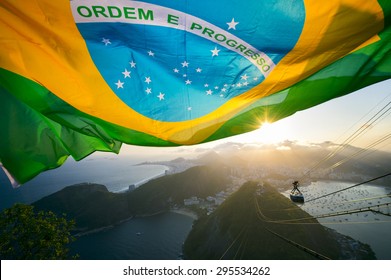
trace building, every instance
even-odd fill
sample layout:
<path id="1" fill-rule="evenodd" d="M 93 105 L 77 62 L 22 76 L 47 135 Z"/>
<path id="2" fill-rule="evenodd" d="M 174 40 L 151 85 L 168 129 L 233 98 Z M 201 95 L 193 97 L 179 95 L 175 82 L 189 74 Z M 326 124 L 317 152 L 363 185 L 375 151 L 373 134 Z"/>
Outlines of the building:
<path id="1" fill-rule="evenodd" d="M 198 198 L 196 197 L 192 197 L 188 199 L 184 199 L 184 205 L 187 206 L 194 205 L 198 205 L 200 202 Z"/>

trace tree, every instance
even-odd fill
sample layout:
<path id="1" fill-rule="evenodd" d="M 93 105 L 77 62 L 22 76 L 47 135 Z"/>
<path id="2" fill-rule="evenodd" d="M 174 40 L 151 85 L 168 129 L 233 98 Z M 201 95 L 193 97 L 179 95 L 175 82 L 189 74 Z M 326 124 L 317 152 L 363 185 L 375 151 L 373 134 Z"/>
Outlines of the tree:
<path id="1" fill-rule="evenodd" d="M 70 242 L 74 240 L 70 232 L 75 225 L 75 221 L 68 221 L 63 217 L 57 217 L 52 211 L 43 211 L 35 212 L 33 206 L 21 204 L 16 204 L 12 207 L 4 210 L 0 213 L 0 255 L 1 259 L 69 259 L 69 250 L 67 246 Z"/>

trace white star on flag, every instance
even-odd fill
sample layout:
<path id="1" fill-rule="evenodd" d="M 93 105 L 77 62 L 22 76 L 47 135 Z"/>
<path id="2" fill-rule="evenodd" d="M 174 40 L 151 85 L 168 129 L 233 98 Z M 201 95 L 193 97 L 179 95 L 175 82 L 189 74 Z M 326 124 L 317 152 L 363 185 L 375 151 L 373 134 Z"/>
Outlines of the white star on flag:
<path id="1" fill-rule="evenodd" d="M 247 80 L 248 78 L 247 74 L 244 74 L 246 75 L 241 76 L 242 81 L 243 80 Z"/>
<path id="2" fill-rule="evenodd" d="M 129 63 L 131 66 L 131 68 L 136 68 L 136 63 L 133 61 L 129 62 Z"/>
<path id="3" fill-rule="evenodd" d="M 188 67 L 189 63 L 186 61 L 185 61 L 181 63 L 182 65 L 182 67 Z"/>
<path id="4" fill-rule="evenodd" d="M 158 96 L 157 96 L 161 102 L 161 100 L 165 100 L 164 99 L 165 94 L 161 92 L 160 92 Z"/>
<path id="5" fill-rule="evenodd" d="M 145 77 L 145 83 L 149 84 L 150 83 L 152 82 L 150 77 Z"/>
<path id="6" fill-rule="evenodd" d="M 192 83 L 192 81 L 188 79 L 188 80 L 185 81 L 186 85 L 188 85 Z"/>
<path id="7" fill-rule="evenodd" d="M 115 83 L 117 85 L 117 89 L 122 88 L 123 88 L 123 84 L 125 84 L 119 80 L 117 81 L 119 82 Z"/>
<path id="8" fill-rule="evenodd" d="M 201 68 L 197 68 L 196 71 L 197 73 L 201 73 L 202 71 L 202 69 Z"/>
<path id="9" fill-rule="evenodd" d="M 187 110 L 190 111 L 192 110 L 192 107 L 188 107 Z"/>
<path id="10" fill-rule="evenodd" d="M 105 45 L 106 46 L 109 44 L 111 44 L 110 39 L 102 38 L 102 41 Z"/>
<path id="11" fill-rule="evenodd" d="M 150 56 L 154 56 L 156 54 L 150 50 L 148 52 L 149 57 Z"/>
<path id="12" fill-rule="evenodd" d="M 217 56 L 220 54 L 218 54 L 220 50 L 219 49 L 218 50 L 216 46 L 214 50 L 211 50 L 212 54 L 212 58 L 213 56 Z"/>
<path id="13" fill-rule="evenodd" d="M 144 91 L 148 94 L 151 94 L 152 92 L 151 88 L 148 88 Z"/>
<path id="14" fill-rule="evenodd" d="M 232 18 L 231 22 L 227 23 L 228 25 L 228 30 L 231 29 L 237 30 L 236 29 L 236 25 L 240 23 L 239 22 L 235 22 L 234 18 Z"/>
<path id="15" fill-rule="evenodd" d="M 210 90 L 206 91 L 207 96 L 208 95 L 210 95 L 214 92 L 213 91 L 209 89 Z"/>
<path id="16" fill-rule="evenodd" d="M 176 73 L 179 73 L 179 70 L 176 68 L 175 68 L 172 70 Z"/>
<path id="17" fill-rule="evenodd" d="M 130 77 L 128 78 L 132 77 L 130 76 L 131 72 L 126 69 L 125 68 L 124 72 L 121 73 L 124 75 L 124 78 Z"/>

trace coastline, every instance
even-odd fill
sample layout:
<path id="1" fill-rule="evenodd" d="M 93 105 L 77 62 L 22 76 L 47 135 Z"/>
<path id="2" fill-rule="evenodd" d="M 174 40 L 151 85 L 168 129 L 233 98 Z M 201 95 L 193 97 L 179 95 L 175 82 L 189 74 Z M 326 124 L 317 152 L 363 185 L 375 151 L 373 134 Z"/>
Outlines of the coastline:
<path id="1" fill-rule="evenodd" d="M 195 220 L 197 220 L 199 218 L 197 214 L 194 212 L 188 209 L 184 208 L 179 208 L 181 209 L 170 209 L 169 212 L 175 213 L 183 215 L 190 217 Z"/>
<path id="2" fill-rule="evenodd" d="M 117 193 L 125 193 L 133 190 L 128 189 L 132 186 L 135 188 L 138 188 L 143 185 L 147 183 L 152 180 L 168 175 L 172 170 L 169 166 L 161 164 L 147 164 L 141 163 L 143 164 L 135 164 L 134 166 L 146 165 L 155 166 L 160 166 L 165 168 L 165 170 L 159 173 L 143 179 L 139 181 L 134 183 L 130 183 L 127 187 L 121 190 L 117 191 L 112 191 L 110 192 Z"/>
<path id="3" fill-rule="evenodd" d="M 391 196 L 391 187 L 389 186 L 370 183 L 361 185 L 353 182 L 337 180 L 319 180 L 306 187 L 301 189 L 306 199 L 311 199 L 324 197 L 313 204 L 304 203 L 300 208 L 313 217 L 318 216 L 341 212 L 341 215 L 326 217 L 318 217 L 318 222 L 325 227 L 333 230 L 340 234 L 369 245 L 375 254 L 377 259 L 389 259 L 391 246 L 389 242 L 389 233 L 391 221 L 387 214 L 383 216 L 379 211 L 378 213 L 369 211 L 365 213 L 347 214 L 343 215 L 342 212 L 346 211 L 370 208 L 377 210 L 377 204 L 382 210 L 381 205 L 390 202 Z M 339 239 L 342 245 L 350 247 L 354 245 L 354 241 L 342 239 Z M 372 231 L 376 227 L 376 238 L 372 238 Z M 290 191 L 280 192 L 289 199 L 288 192 Z M 328 196 L 328 195 L 341 189 L 340 193 Z M 350 188 L 356 184 L 358 188 Z"/>
<path id="4" fill-rule="evenodd" d="M 88 235 L 93 234 L 111 229 L 134 218 L 134 216 L 131 216 L 131 217 L 124 219 L 113 224 L 102 227 L 97 228 L 85 231 L 81 231 L 73 235 L 75 237 L 80 237 Z"/>
<path id="5" fill-rule="evenodd" d="M 140 219 L 145 218 L 169 212 L 178 214 L 186 216 L 192 218 L 193 220 L 197 220 L 198 219 L 198 215 L 194 212 L 188 209 L 184 208 L 179 208 L 181 209 L 174 209 L 159 211 L 155 213 L 139 215 L 132 216 L 126 219 L 117 222 L 113 224 L 85 231 L 81 231 L 74 234 L 73 236 L 77 238 L 88 235 L 98 233 L 104 231 L 109 230 L 121 224 L 131 220 L 133 219 L 142 218 Z"/>
<path id="6" fill-rule="evenodd" d="M 137 188 L 146 183 L 150 181 L 164 176 L 167 175 L 170 170 L 171 169 L 167 166 L 163 165 L 155 165 L 158 166 L 163 166 L 167 169 L 162 172 L 153 176 L 144 179 L 134 184 L 133 185 Z"/>

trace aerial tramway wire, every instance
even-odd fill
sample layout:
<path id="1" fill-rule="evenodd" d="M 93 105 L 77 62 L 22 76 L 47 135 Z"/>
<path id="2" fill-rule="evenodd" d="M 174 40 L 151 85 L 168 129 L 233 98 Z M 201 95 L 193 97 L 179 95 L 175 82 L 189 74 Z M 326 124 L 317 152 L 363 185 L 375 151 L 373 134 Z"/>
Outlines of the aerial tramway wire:
<path id="1" fill-rule="evenodd" d="M 263 225 L 264 229 L 265 229 L 272 234 L 288 243 L 301 250 L 319 259 L 323 259 L 330 260 L 330 258 L 309 248 L 290 239 L 281 235 L 267 227 L 268 226 Z M 258 219 L 260 220 L 267 223 L 269 222 L 263 214 L 260 209 L 257 199 L 255 197 L 255 201 L 254 206 L 257 208 L 255 209 Z"/>
<path id="2" fill-rule="evenodd" d="M 361 126 L 342 143 L 335 151 L 331 152 L 322 159 L 306 172 L 304 177 L 317 168 L 323 163 L 326 162 L 332 158 L 339 152 L 347 148 L 347 146 L 365 133 L 379 121 L 379 122 L 391 113 L 390 101 L 368 120 L 365 124 Z M 255 206 L 257 207 L 256 211 L 258 219 L 264 222 L 268 223 L 291 224 L 300 224 L 292 221 L 316 220 L 315 219 L 320 218 L 333 217 L 343 215 L 365 212 L 369 211 L 387 216 L 391 216 L 391 214 L 382 212 L 379 209 L 380 207 L 389 206 L 391 202 L 380 204 L 373 206 L 343 211 L 321 215 L 314 217 L 309 217 L 298 219 L 275 221 L 269 219 L 263 214 L 259 206 L 257 199 L 255 199 Z M 340 161 L 331 165 L 331 168 L 335 168 L 359 155 L 360 155 L 366 152 L 370 149 L 391 138 L 391 134 L 387 134 L 362 150 L 355 153 L 348 158 Z M 271 233 L 300 249 L 318 258 L 329 259 L 329 258 L 314 251 L 283 236 L 272 230 L 266 226 L 263 227 Z M 307 203 L 313 201 L 362 185 L 391 175 L 391 172 L 367 181 L 327 194 L 308 200 Z M 302 224 L 319 224 L 317 223 L 299 223 Z M 372 209 L 377 207 L 379 210 Z"/>
<path id="3" fill-rule="evenodd" d="M 344 135 L 354 127 L 357 125 L 373 111 L 374 111 L 376 107 L 377 107 L 387 99 L 391 97 L 391 94 L 389 94 L 389 95 L 385 97 L 381 100 L 374 106 L 363 116 L 351 126 L 346 130 L 346 132 L 339 137 L 338 138 L 335 142 L 338 142 L 340 138 Z M 388 105 L 387 103 L 386 107 Z M 361 125 L 360 127 L 362 127 Z"/>
<path id="4" fill-rule="evenodd" d="M 391 192 L 390 194 L 378 196 L 373 197 L 369 197 L 357 199 L 349 200 L 338 203 L 330 204 L 328 205 L 332 206 L 336 206 L 345 204 L 350 203 L 357 202 L 361 202 L 370 200 L 386 198 L 389 197 L 387 198 L 391 197 Z"/>
<path id="5" fill-rule="evenodd" d="M 300 222 L 307 220 L 316 220 L 316 219 L 332 217 L 345 215 L 359 213 L 368 212 L 372 212 L 383 215 L 387 216 L 391 216 L 391 214 L 382 212 L 378 209 L 381 207 L 390 206 L 391 202 L 384 203 L 376 205 L 358 208 L 356 209 L 341 211 L 335 213 L 331 213 L 314 216 L 294 219 L 280 220 L 273 220 L 263 214 L 261 210 L 257 201 L 256 202 L 258 218 L 265 222 L 270 223 L 276 224 L 302 225 L 316 225 L 320 223 L 316 222 Z M 391 223 L 391 219 L 386 221 L 367 222 L 346 222 L 343 224 L 362 224 L 385 223 Z M 322 224 L 342 224 L 338 223 L 322 222 Z M 370 208 L 376 208 L 377 206 L 378 210 L 372 209 Z"/>
<path id="6" fill-rule="evenodd" d="M 248 241 L 248 231 L 246 226 L 246 232 L 244 234 L 245 236 L 246 237 L 242 238 L 240 245 L 239 245 L 233 258 L 234 259 L 238 259 L 236 258 L 242 248 L 243 244 L 244 245 L 243 252 L 242 250 L 242 255 L 243 255 L 247 241 Z"/>
<path id="7" fill-rule="evenodd" d="M 372 209 L 372 212 L 383 215 L 388 216 L 390 216 L 391 218 L 391 214 L 390 213 L 386 213 L 379 211 L 381 210 L 376 210 Z"/>
<path id="8" fill-rule="evenodd" d="M 391 104 L 391 100 L 365 123 L 361 126 L 354 132 L 336 149 L 328 154 L 307 171 L 304 175 L 305 176 L 312 172 L 316 169 L 323 163 L 328 161 L 332 158 L 339 152 L 343 151 L 346 147 L 360 136 L 368 131 L 368 129 L 372 128 L 379 119 L 384 118 L 384 115 L 387 114 L 386 117 L 391 111 L 391 106 L 389 107 L 390 103 Z M 386 110 L 383 112 L 381 111 Z"/>
<path id="9" fill-rule="evenodd" d="M 373 212 L 387 216 L 391 216 L 391 214 L 385 213 L 378 210 L 372 209 L 373 208 L 378 208 L 387 206 L 391 205 L 391 202 L 386 202 L 388 203 L 384 203 L 376 205 L 358 208 L 356 209 L 340 211 L 332 213 L 330 213 L 308 217 L 294 219 L 280 220 L 271 220 L 270 222 L 274 223 L 283 224 L 297 224 L 292 222 L 301 221 L 315 219 L 327 218 L 332 217 L 345 215 L 352 214 L 367 212 Z"/>
<path id="10" fill-rule="evenodd" d="M 390 194 L 372 197 L 361 198 L 359 199 L 348 200 L 337 203 L 327 204 L 330 206 L 337 206 L 346 204 L 350 203 L 367 201 L 370 200 L 386 198 L 390 198 L 391 196 L 391 192 Z M 294 211 L 300 210 L 304 210 L 296 206 L 295 207 L 291 207 L 283 209 L 273 210 L 267 210 L 265 211 L 272 212 L 278 212 L 287 211 L 291 211 L 296 210 Z"/>
<path id="11" fill-rule="evenodd" d="M 348 157 L 335 163 L 331 166 L 329 167 L 330 169 L 335 168 L 358 156 L 364 153 L 368 152 L 368 150 L 390 139 L 391 139 L 391 133 L 386 135 L 369 145 L 363 149 L 361 149 L 355 153 Z M 370 153 L 371 153 L 377 150 L 372 150 Z"/>
<path id="12" fill-rule="evenodd" d="M 228 247 L 225 252 L 224 252 L 220 258 L 221 261 L 223 258 L 232 247 L 236 242 L 239 238 L 241 234 L 242 234 L 245 229 L 244 227 L 238 234 L 236 237 Z M 247 230 L 247 227 L 246 228 Z"/>
<path id="13" fill-rule="evenodd" d="M 365 132 L 366 133 L 368 129 L 372 128 L 379 119 L 384 118 L 384 115 L 387 114 L 386 116 L 388 116 L 387 112 L 391 111 L 391 106 L 384 111 L 384 112 L 379 115 L 381 116 L 377 116 L 380 112 L 391 104 L 391 101 L 388 103 L 381 109 L 370 119 L 363 125 L 358 129 L 349 137 L 343 142 L 342 146 L 348 145 L 358 138 L 359 136 Z"/>
<path id="14" fill-rule="evenodd" d="M 369 180 L 350 186 L 346 188 L 329 193 L 306 201 L 306 203 L 308 203 L 319 199 L 322 198 L 338 193 L 355 187 L 380 179 L 391 175 L 391 172 L 388 173 Z"/>
<path id="15" fill-rule="evenodd" d="M 327 225 L 348 225 L 367 224 L 383 224 L 387 223 L 387 224 L 391 223 L 391 220 L 378 220 L 374 221 L 347 221 L 341 222 L 343 221 L 335 222 L 337 221 L 331 222 L 306 222 L 291 222 L 279 223 L 277 224 L 284 225 L 320 225 L 318 224 Z M 375 212 L 377 211 L 373 211 L 371 212 Z M 388 214 L 385 216 L 389 216 Z M 369 211 L 364 211 L 367 212 Z M 349 214 L 344 214 L 347 215 Z"/>

